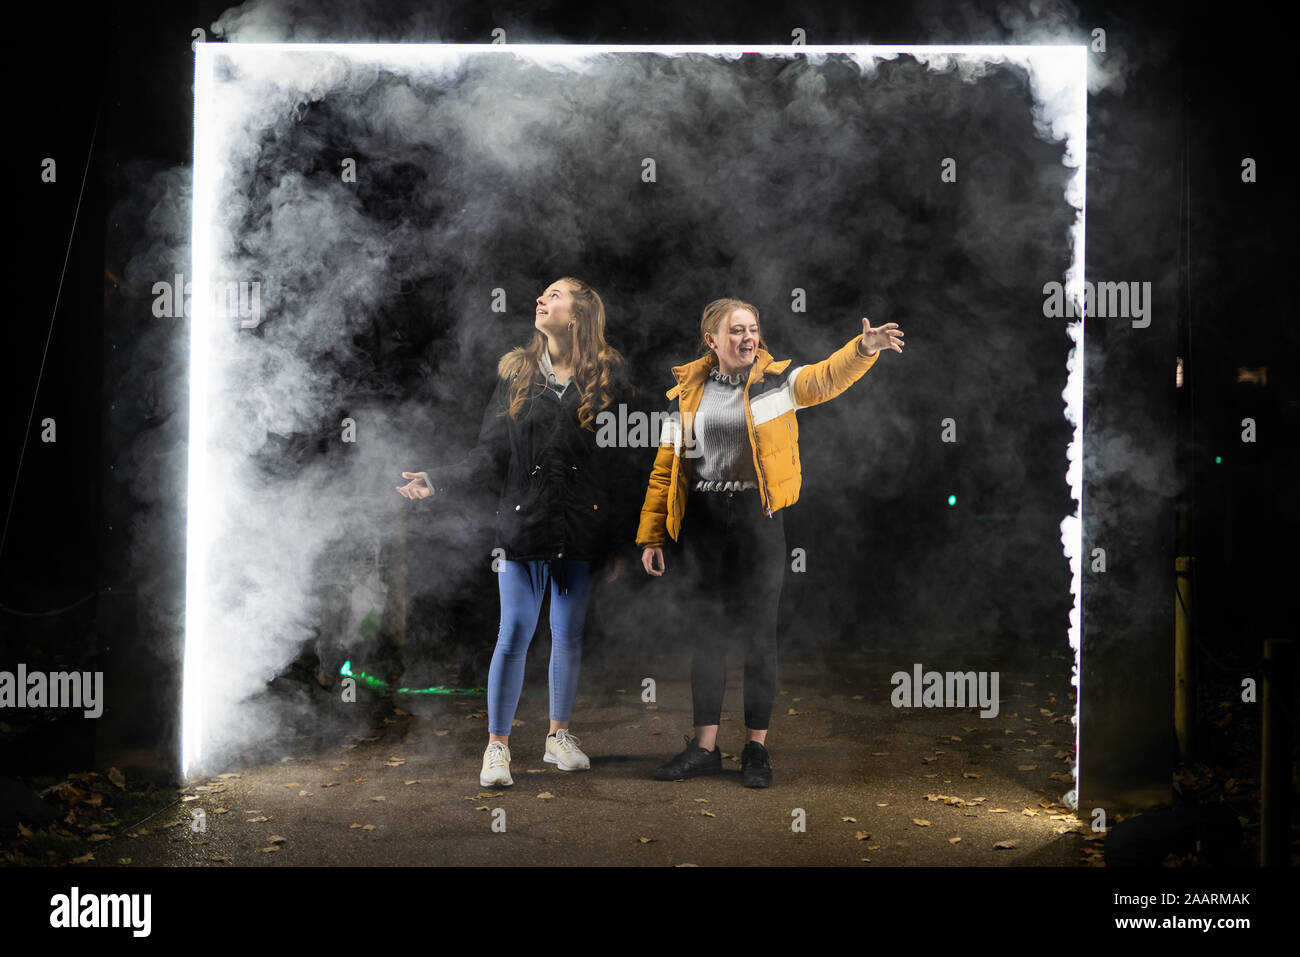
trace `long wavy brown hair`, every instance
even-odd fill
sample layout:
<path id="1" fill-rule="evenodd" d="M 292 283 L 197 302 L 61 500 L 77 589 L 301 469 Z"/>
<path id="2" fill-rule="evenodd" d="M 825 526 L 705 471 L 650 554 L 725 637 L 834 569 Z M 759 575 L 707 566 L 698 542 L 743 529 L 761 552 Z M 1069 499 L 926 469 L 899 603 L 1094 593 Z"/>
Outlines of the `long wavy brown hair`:
<path id="1" fill-rule="evenodd" d="M 559 281 L 568 284 L 572 297 L 571 313 L 574 319 L 569 353 L 574 382 L 580 392 L 579 426 L 594 431 L 596 413 L 605 409 L 613 402 L 613 378 L 615 370 L 625 362 L 622 355 L 605 340 L 606 313 L 602 299 L 594 289 L 580 279 L 563 276 Z M 516 419 L 532 395 L 533 371 L 540 369 L 540 357 L 546 345 L 546 336 L 538 329 L 529 345 L 514 348 L 500 359 L 497 372 L 502 379 L 514 379 L 510 392 L 510 402 L 505 414 Z"/>
<path id="2" fill-rule="evenodd" d="M 767 345 L 763 337 L 759 311 L 753 305 L 735 298 L 722 298 L 710 302 L 703 311 L 700 328 L 701 332 L 700 340 L 701 356 L 711 355 L 712 351 L 705 338 L 706 335 L 720 336 L 728 319 L 735 310 L 743 309 L 752 313 L 759 328 L 759 347 L 767 350 Z"/>

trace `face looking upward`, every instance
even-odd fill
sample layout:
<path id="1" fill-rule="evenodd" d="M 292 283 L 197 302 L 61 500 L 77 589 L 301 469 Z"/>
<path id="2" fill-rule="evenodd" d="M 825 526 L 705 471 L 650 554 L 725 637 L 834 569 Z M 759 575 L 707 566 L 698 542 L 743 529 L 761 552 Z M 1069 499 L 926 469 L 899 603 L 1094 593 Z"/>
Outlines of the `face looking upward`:
<path id="1" fill-rule="evenodd" d="M 740 372 L 747 372 L 754 361 L 760 338 L 760 333 L 757 318 L 747 309 L 735 309 L 719 327 L 716 332 L 706 336 L 706 342 L 717 356 L 720 372 L 725 375 L 734 375 Z"/>
<path id="2" fill-rule="evenodd" d="M 576 320 L 572 313 L 573 298 L 572 291 L 569 285 L 563 281 L 556 281 L 537 300 L 535 327 L 552 340 L 560 338 L 567 342 L 570 324 Z"/>

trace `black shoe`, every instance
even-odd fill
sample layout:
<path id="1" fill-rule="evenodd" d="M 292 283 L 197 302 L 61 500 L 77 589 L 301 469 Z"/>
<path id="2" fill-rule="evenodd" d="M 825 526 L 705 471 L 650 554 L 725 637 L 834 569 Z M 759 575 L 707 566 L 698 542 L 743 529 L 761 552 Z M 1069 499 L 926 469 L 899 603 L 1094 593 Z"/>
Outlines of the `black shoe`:
<path id="1" fill-rule="evenodd" d="M 669 762 L 656 769 L 653 776 L 655 780 L 672 781 L 702 775 L 721 773 L 722 768 L 721 751 L 716 745 L 712 752 L 699 747 L 694 739 L 687 739 L 686 748 Z"/>
<path id="2" fill-rule="evenodd" d="M 742 781 L 745 787 L 754 788 L 766 788 L 772 785 L 772 772 L 768 753 L 763 745 L 755 741 L 751 741 L 746 744 L 741 756 Z"/>

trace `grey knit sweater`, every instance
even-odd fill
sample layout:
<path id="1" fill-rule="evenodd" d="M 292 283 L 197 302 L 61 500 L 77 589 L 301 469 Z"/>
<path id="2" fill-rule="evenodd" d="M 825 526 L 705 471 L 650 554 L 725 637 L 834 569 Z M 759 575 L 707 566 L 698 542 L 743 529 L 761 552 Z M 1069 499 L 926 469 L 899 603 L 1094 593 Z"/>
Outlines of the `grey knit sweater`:
<path id="1" fill-rule="evenodd" d="M 730 490 L 734 488 L 757 487 L 757 480 L 746 422 L 744 402 L 744 383 L 747 377 L 746 371 L 727 378 L 716 368 L 710 369 L 692 425 L 698 456 L 694 471 L 697 487 L 713 490 Z"/>

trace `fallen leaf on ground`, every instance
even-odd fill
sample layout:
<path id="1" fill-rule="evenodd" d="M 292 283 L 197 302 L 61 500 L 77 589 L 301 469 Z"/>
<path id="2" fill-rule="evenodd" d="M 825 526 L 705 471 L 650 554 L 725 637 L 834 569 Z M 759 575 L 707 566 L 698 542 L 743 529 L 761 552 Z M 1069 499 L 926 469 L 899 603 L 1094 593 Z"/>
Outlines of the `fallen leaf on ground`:
<path id="1" fill-rule="evenodd" d="M 959 836 L 955 836 L 948 839 L 949 844 L 954 844 L 958 843 L 963 839 Z"/>
<path id="2" fill-rule="evenodd" d="M 92 862 L 95 858 L 93 852 L 89 852 L 81 856 L 72 859 L 70 863 L 75 864 Z"/>
<path id="3" fill-rule="evenodd" d="M 377 802 L 381 802 L 386 801 L 386 797 L 381 795 L 382 796 L 372 796 L 371 800 Z"/>
<path id="4" fill-rule="evenodd" d="M 536 798 L 545 800 L 554 798 L 554 796 L 551 792 L 545 791 L 538 794 Z"/>
<path id="5" fill-rule="evenodd" d="M 1017 843 L 1013 840 L 1005 840 L 994 844 L 994 849 L 1011 849 L 1016 847 Z"/>
<path id="6" fill-rule="evenodd" d="M 107 773 L 108 778 L 112 784 L 121 789 L 125 789 L 125 778 L 121 771 L 115 767 L 111 767 Z"/>
<path id="7" fill-rule="evenodd" d="M 639 837 L 638 839 L 639 843 L 644 844 L 650 843 L 655 839 L 648 837 Z"/>
<path id="8" fill-rule="evenodd" d="M 913 818 L 911 822 L 919 826 L 926 827 L 930 826 L 931 822 L 929 820 L 917 818 Z"/>
<path id="9" fill-rule="evenodd" d="M 228 813 L 228 809 L 224 807 L 219 807 L 215 809 L 213 813 L 217 814 L 221 814 Z"/>
<path id="10" fill-rule="evenodd" d="M 854 817 L 848 816 L 844 816 L 840 818 L 842 822 L 857 823 L 857 819 Z"/>
<path id="11" fill-rule="evenodd" d="M 973 772 L 963 772 L 962 777 L 965 779 L 979 779 L 983 776 L 979 773 Z"/>
<path id="12" fill-rule="evenodd" d="M 261 852 L 266 853 L 278 852 L 281 848 L 278 846 L 269 846 L 261 848 Z"/>
<path id="13" fill-rule="evenodd" d="M 711 818 L 716 817 L 716 814 L 706 809 L 701 809 L 700 812 L 701 815 L 711 817 Z"/>
<path id="14" fill-rule="evenodd" d="M 265 822 L 269 820 L 269 818 L 265 816 L 259 816 L 247 819 L 245 823 L 256 823 Z"/>
<path id="15" fill-rule="evenodd" d="M 281 844 L 285 843 L 287 839 L 282 836 L 273 834 L 267 838 L 269 844 Z"/>
<path id="16" fill-rule="evenodd" d="M 859 830 L 855 834 L 855 839 L 860 840 L 865 840 L 870 839 L 871 836 L 869 832 Z"/>

